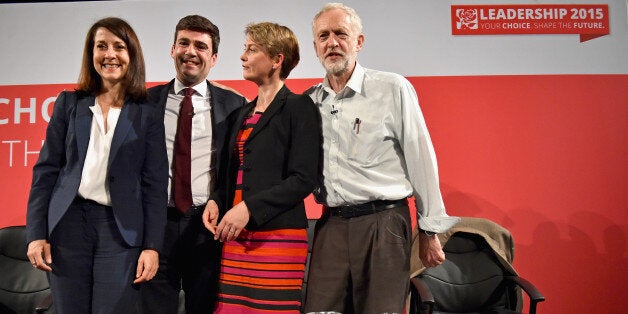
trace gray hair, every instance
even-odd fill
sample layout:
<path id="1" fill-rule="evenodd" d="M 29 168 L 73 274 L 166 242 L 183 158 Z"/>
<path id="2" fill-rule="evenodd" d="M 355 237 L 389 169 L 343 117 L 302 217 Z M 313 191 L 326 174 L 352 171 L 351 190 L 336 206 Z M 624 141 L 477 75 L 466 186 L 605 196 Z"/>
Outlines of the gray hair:
<path id="1" fill-rule="evenodd" d="M 341 3 L 326 3 L 323 7 L 314 17 L 312 21 L 312 26 L 313 34 L 315 31 L 315 23 L 318 18 L 324 13 L 331 10 L 338 9 L 343 10 L 349 17 L 352 25 L 357 34 L 362 34 L 362 23 L 360 18 L 356 11 L 352 8 L 345 5 Z"/>

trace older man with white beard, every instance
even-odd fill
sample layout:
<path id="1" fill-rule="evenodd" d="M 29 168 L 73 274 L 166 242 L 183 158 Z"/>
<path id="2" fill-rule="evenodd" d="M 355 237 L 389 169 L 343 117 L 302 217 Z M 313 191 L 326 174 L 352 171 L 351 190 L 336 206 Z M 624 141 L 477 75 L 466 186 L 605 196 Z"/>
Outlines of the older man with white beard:
<path id="1" fill-rule="evenodd" d="M 361 21 L 355 10 L 342 4 L 329 3 L 313 19 L 314 48 L 326 72 L 324 81 L 307 91 L 321 111 L 323 137 L 323 164 L 319 187 L 315 192 L 316 200 L 324 205 L 323 215 L 317 223 L 307 289 L 306 312 L 373 313 L 402 313 L 409 283 L 411 235 L 411 221 L 407 197 L 415 195 L 420 234 L 420 258 L 424 266 L 431 267 L 441 264 L 445 259 L 439 240 L 435 235 L 451 228 L 459 219 L 446 214 L 440 191 L 436 158 L 414 88 L 407 79 L 397 74 L 363 68 L 355 59 L 364 42 Z"/>

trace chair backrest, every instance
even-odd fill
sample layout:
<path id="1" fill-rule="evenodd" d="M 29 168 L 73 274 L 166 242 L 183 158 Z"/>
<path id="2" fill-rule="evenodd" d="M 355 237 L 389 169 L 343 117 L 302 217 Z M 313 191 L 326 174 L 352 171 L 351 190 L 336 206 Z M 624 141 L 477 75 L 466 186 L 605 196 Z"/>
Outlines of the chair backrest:
<path id="1" fill-rule="evenodd" d="M 50 293 L 49 285 L 47 277 L 43 271 L 33 268 L 27 257 L 27 247 L 25 230 L 25 226 L 13 226 L 0 229 L 0 312 L 5 313 L 33 313 L 37 304 L 47 295 Z"/>
<path id="2" fill-rule="evenodd" d="M 308 250 L 305 269 L 304 278 L 302 288 L 302 305 L 304 305 L 306 296 L 307 285 L 309 273 L 309 268 L 312 249 L 315 229 L 316 225 L 317 219 L 308 219 L 308 226 L 307 230 L 308 238 Z"/>
<path id="3" fill-rule="evenodd" d="M 504 285 L 503 280 L 506 274 L 502 265 L 497 259 L 494 252 L 482 237 L 476 234 L 461 232 L 454 233 L 443 248 L 446 255 L 446 261 L 440 266 L 425 270 L 420 276 L 430 289 L 434 297 L 436 311 L 461 313 L 495 309 L 514 309 L 517 300 L 515 287 Z"/>

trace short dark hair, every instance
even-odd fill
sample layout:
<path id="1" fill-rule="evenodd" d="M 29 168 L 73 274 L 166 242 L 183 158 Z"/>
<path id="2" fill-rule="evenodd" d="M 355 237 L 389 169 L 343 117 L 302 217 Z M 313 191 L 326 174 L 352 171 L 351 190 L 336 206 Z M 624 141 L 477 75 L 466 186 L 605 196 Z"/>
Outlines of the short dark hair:
<path id="1" fill-rule="evenodd" d="M 245 34 L 249 36 L 252 41 L 264 48 L 266 52 L 271 58 L 281 54 L 284 56 L 281 69 L 280 76 L 282 80 L 287 78 L 291 71 L 298 63 L 300 59 L 298 41 L 294 33 L 288 27 L 269 22 L 263 22 L 259 23 L 253 23 L 246 25 Z"/>
<path id="2" fill-rule="evenodd" d="M 209 20 L 203 16 L 197 15 L 188 15 L 188 16 L 181 18 L 176 26 L 174 37 L 174 42 L 176 45 L 177 36 L 179 31 L 184 30 L 188 30 L 200 32 L 209 34 L 212 40 L 212 54 L 217 54 L 220 40 L 219 28 Z"/>
<path id="3" fill-rule="evenodd" d="M 127 47 L 129 58 L 129 67 L 124 79 L 125 94 L 129 96 L 135 101 L 142 101 L 146 99 L 147 95 L 145 76 L 145 65 L 142 51 L 140 43 L 136 34 L 130 25 L 125 21 L 116 17 L 108 17 L 100 20 L 93 24 L 87 33 L 85 40 L 82 64 L 77 84 L 77 92 L 93 95 L 96 95 L 102 91 L 102 79 L 94 67 L 93 63 L 95 38 L 96 33 L 99 28 L 105 28 L 123 41 Z"/>

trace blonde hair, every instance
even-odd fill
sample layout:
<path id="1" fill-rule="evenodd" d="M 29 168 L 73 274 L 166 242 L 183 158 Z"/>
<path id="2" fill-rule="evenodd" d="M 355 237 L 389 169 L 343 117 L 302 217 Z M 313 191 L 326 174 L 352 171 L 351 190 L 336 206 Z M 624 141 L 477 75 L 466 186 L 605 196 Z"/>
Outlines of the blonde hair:
<path id="1" fill-rule="evenodd" d="M 260 23 L 251 23 L 246 26 L 245 33 L 254 42 L 262 47 L 268 54 L 271 58 L 281 54 L 284 56 L 281 68 L 280 77 L 282 80 L 287 78 L 292 69 L 297 65 L 300 59 L 298 41 L 294 33 L 288 27 L 269 22 L 262 22 Z"/>

